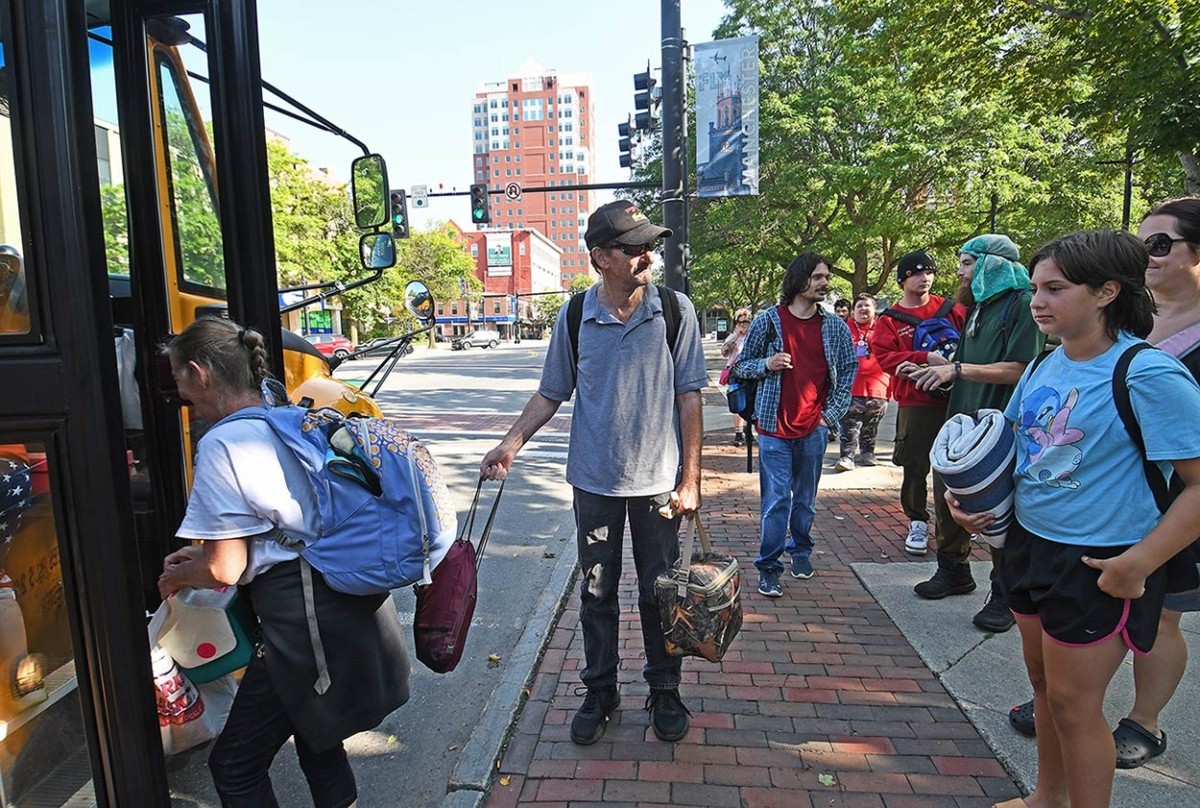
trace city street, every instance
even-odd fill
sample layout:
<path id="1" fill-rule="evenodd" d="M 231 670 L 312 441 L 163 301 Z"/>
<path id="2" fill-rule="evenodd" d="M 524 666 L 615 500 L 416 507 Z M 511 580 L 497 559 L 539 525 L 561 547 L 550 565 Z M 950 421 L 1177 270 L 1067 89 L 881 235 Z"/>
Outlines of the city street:
<path id="1" fill-rule="evenodd" d="M 528 674 L 552 620 L 575 558 L 569 488 L 563 478 L 570 410 L 569 402 L 522 452 L 507 482 L 480 573 L 478 604 L 464 657 L 455 672 L 435 675 L 412 657 L 412 700 L 372 732 L 362 733 L 347 741 L 364 806 L 403 805 L 417 807 L 441 805 L 452 779 L 458 788 L 485 784 L 499 743 L 520 698 Z M 537 341 L 480 350 L 419 349 L 399 362 L 377 400 L 387 415 L 398 418 L 430 447 L 456 501 L 461 526 L 475 489 L 479 461 L 506 431 L 537 384 L 547 343 Z M 181 808 L 217 808 L 203 748 L 168 760 L 174 806 Z M 310 799 L 293 750 L 284 749 L 271 771 L 281 805 L 305 805 Z M 362 381 L 379 360 L 348 362 L 337 370 L 338 377 Z M 404 624 L 411 624 L 414 599 L 410 588 L 393 593 Z M 473 537 L 478 541 L 497 483 L 485 485 Z M 404 799 L 391 798 L 398 782 L 404 783 Z"/>

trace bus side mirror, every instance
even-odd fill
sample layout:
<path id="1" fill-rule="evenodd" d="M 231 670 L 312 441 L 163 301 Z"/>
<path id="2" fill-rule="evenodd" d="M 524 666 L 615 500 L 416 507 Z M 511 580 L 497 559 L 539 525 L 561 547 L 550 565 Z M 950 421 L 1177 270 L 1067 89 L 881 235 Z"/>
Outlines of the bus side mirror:
<path id="1" fill-rule="evenodd" d="M 421 281 L 415 279 L 407 284 L 405 290 L 405 300 L 407 309 L 418 321 L 422 327 L 430 327 L 435 321 L 435 301 L 427 285 Z"/>
<path id="2" fill-rule="evenodd" d="M 371 229 L 381 226 L 389 220 L 388 209 L 388 192 L 386 163 L 380 154 L 369 154 L 353 160 L 351 171 L 351 184 L 352 204 L 357 228 L 364 230 Z"/>
<path id="3" fill-rule="evenodd" d="M 396 249 L 395 242 L 390 233 L 367 233 L 360 236 L 360 258 L 363 268 L 371 270 L 380 270 L 392 267 L 396 262 Z"/>

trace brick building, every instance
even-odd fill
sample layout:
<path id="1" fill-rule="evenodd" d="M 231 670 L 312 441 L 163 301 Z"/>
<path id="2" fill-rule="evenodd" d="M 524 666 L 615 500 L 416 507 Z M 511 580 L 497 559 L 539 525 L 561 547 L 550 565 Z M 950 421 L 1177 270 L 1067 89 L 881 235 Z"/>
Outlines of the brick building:
<path id="1" fill-rule="evenodd" d="M 587 76 L 559 74 L 531 58 L 505 80 L 484 83 L 477 92 L 472 105 L 473 139 L 473 182 L 487 184 L 490 190 L 491 229 L 538 231 L 561 250 L 559 282 L 564 289 L 577 274 L 592 274 L 583 238 L 587 217 L 593 206 L 591 191 L 551 189 L 592 182 L 595 166 L 592 142 L 593 104 Z M 514 202 L 504 197 L 504 187 L 514 182 L 523 187 L 524 194 Z M 547 188 L 546 192 L 530 192 L 531 188 Z"/>
<path id="2" fill-rule="evenodd" d="M 563 251 L 558 245 L 536 230 L 498 228 L 476 231 L 464 231 L 451 221 L 452 226 L 462 234 L 465 245 L 475 263 L 474 275 L 484 284 L 483 299 L 473 298 L 470 307 L 461 299 L 438 303 L 437 320 L 444 336 L 457 336 L 479 328 L 498 330 L 503 340 L 517 337 L 517 322 L 523 323 L 521 336 L 532 336 L 530 322 L 535 319 L 535 309 L 541 293 L 561 291 L 560 276 Z"/>

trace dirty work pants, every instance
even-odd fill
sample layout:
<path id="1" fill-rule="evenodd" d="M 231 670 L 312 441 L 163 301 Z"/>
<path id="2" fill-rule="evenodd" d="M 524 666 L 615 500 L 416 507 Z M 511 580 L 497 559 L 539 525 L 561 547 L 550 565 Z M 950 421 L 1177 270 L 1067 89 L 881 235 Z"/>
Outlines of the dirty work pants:
<path id="1" fill-rule="evenodd" d="M 657 511 L 669 501 L 669 492 L 653 496 L 631 497 L 614 497 L 598 495 L 574 488 L 574 500 L 579 562 L 582 570 L 580 619 L 584 638 L 585 667 L 581 673 L 582 683 L 591 688 L 616 686 L 619 663 L 619 614 L 618 590 L 621 576 L 623 535 L 627 516 L 633 557 L 638 578 L 638 605 L 646 660 L 642 675 L 653 688 L 675 688 L 680 682 L 681 659 L 667 654 L 654 591 L 654 580 L 679 558 L 679 518 L 665 519 Z"/>

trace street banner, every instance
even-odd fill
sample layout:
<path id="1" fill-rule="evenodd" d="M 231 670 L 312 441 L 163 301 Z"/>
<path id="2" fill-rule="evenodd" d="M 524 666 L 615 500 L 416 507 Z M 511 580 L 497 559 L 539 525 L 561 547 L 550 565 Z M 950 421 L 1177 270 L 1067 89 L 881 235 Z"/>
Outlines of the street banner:
<path id="1" fill-rule="evenodd" d="M 758 194 L 759 188 L 759 64 L 757 35 L 697 44 L 694 48 L 696 114 L 697 194 L 701 197 L 720 197 Z"/>
<path id="2" fill-rule="evenodd" d="M 487 273 L 490 276 L 512 276 L 512 238 L 511 233 L 506 232 L 502 233 L 486 233 L 486 245 Z"/>

